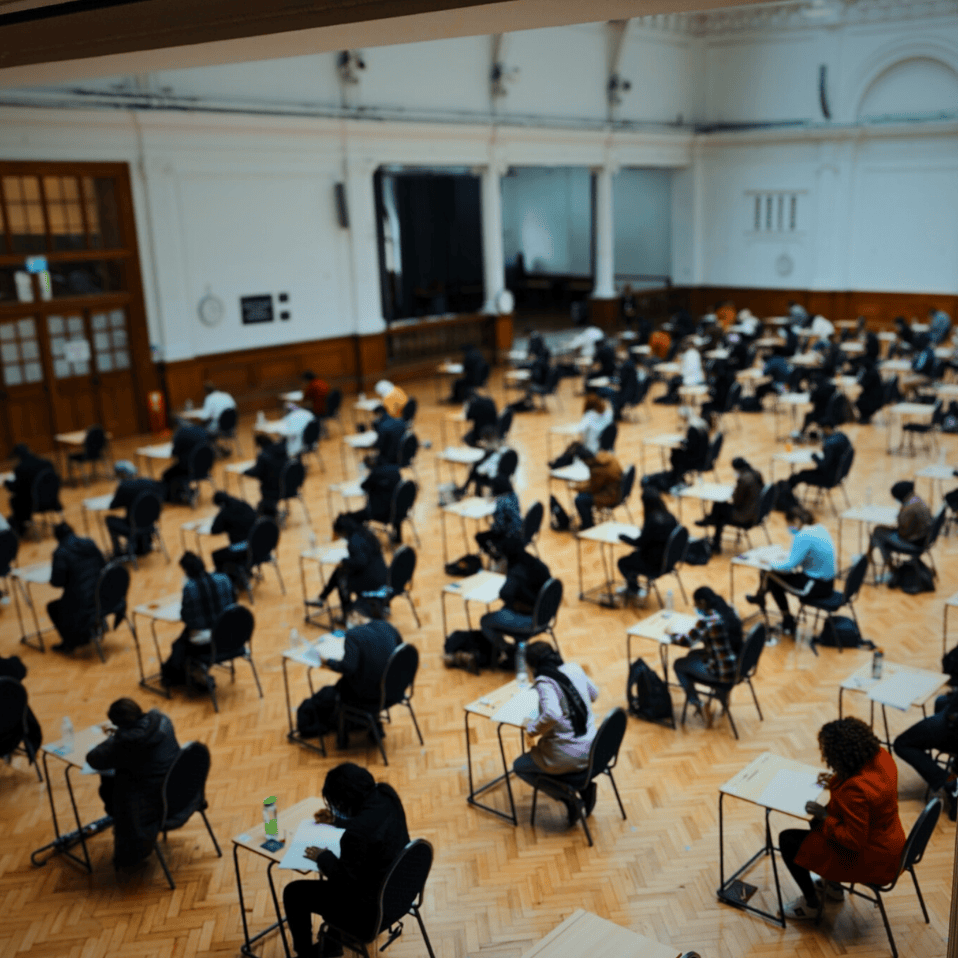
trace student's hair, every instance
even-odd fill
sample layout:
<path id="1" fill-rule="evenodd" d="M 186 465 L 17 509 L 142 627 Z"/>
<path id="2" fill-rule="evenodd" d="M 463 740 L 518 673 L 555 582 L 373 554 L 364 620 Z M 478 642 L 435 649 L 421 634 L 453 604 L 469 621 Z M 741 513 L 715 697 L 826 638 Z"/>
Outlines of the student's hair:
<path id="1" fill-rule="evenodd" d="M 311 381 L 316 378 L 316 374 L 311 370 L 305 370 L 302 374 L 302 379 L 306 381 Z"/>
<path id="2" fill-rule="evenodd" d="M 539 675 L 541 669 L 550 667 L 557 668 L 563 664 L 563 660 L 560 654 L 550 643 L 543 641 L 537 641 L 529 644 L 526 649 L 526 661 L 529 668 L 535 676 Z"/>
<path id="3" fill-rule="evenodd" d="M 203 384 L 203 388 L 206 394 L 210 394 L 216 391 L 217 387 L 213 382 L 209 381 L 205 381 Z"/>
<path id="4" fill-rule="evenodd" d="M 73 534 L 74 532 L 73 528 L 66 521 L 58 523 L 53 530 L 55 538 L 59 542 L 61 542 Z"/>
<path id="5" fill-rule="evenodd" d="M 717 613 L 722 619 L 729 639 L 729 643 L 736 654 L 740 651 L 742 643 L 742 625 L 736 610 L 727 603 L 724 598 L 707 586 L 703 586 L 696 589 L 693 594 L 693 601 L 696 606 Z"/>
<path id="6" fill-rule="evenodd" d="M 880 742 L 870 727 L 860 719 L 853 717 L 846 717 L 823 724 L 818 734 L 818 740 L 825 763 L 833 770 L 842 781 L 846 780 L 857 774 L 880 750 Z"/>
<path id="7" fill-rule="evenodd" d="M 254 441 L 256 446 L 261 449 L 267 448 L 272 444 L 272 440 L 268 435 L 262 434 L 256 434 L 254 437 Z"/>
<path id="8" fill-rule="evenodd" d="M 742 457 L 735 457 L 731 464 L 733 469 L 740 472 L 751 470 L 751 466 L 749 462 Z"/>
<path id="9" fill-rule="evenodd" d="M 180 567 L 189 578 L 195 578 L 205 573 L 206 569 L 202 558 L 195 553 L 188 551 L 184 553 L 179 562 Z"/>
<path id="10" fill-rule="evenodd" d="M 142 709 L 136 701 L 128 697 L 123 697 L 113 702 L 108 709 L 107 716 L 111 723 L 120 729 L 128 728 L 134 725 L 144 714 Z"/>
<path id="11" fill-rule="evenodd" d="M 323 798 L 338 811 L 350 816 L 356 814 L 376 788 L 376 781 L 368 770 L 352 762 L 346 762 L 335 767 L 327 773 L 322 790 Z"/>
<path id="12" fill-rule="evenodd" d="M 29 446 L 23 443 L 17 443 L 13 449 L 13 456 L 16 458 L 21 459 L 30 454 Z"/>
<path id="13" fill-rule="evenodd" d="M 897 500 L 902 502 L 914 492 L 914 482 L 907 480 L 903 480 L 894 484 L 891 488 L 891 495 Z"/>
<path id="14" fill-rule="evenodd" d="M 649 511 L 670 514 L 659 490 L 652 486 L 647 486 L 642 489 L 641 500 L 644 512 L 648 513 Z"/>
<path id="15" fill-rule="evenodd" d="M 786 513 L 786 520 L 787 524 L 796 523 L 803 525 L 813 524 L 814 520 L 814 516 L 810 511 L 800 504 L 796 504 L 788 509 Z"/>
<path id="16" fill-rule="evenodd" d="M 585 398 L 583 412 L 595 411 L 601 413 L 605 411 L 606 406 L 604 401 L 601 397 L 594 393 L 588 393 Z"/>
<path id="17" fill-rule="evenodd" d="M 333 533 L 342 537 L 346 537 L 350 535 L 362 526 L 362 522 L 347 513 L 341 513 L 335 519 L 333 525 Z"/>
<path id="18" fill-rule="evenodd" d="M 223 505 L 229 500 L 229 494 L 222 490 L 218 490 L 214 493 L 212 501 L 216 505 Z"/>

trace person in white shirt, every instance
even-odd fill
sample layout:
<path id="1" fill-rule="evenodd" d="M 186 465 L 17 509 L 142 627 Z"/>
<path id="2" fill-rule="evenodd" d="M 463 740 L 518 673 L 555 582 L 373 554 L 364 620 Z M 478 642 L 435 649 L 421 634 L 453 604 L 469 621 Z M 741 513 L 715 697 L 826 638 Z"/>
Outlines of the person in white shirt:
<path id="1" fill-rule="evenodd" d="M 206 395 L 202 409 L 203 423 L 208 430 L 215 433 L 217 429 L 220 415 L 228 409 L 236 409 L 236 403 L 233 397 L 225 391 L 217 389 L 213 383 L 205 382 L 204 389 Z"/>
<path id="2" fill-rule="evenodd" d="M 681 369 L 682 385 L 687 386 L 704 384 L 705 379 L 700 352 L 689 342 L 681 357 L 680 363 Z"/>
<path id="3" fill-rule="evenodd" d="M 760 322 L 748 308 L 740 310 L 736 318 L 736 324 L 742 333 L 747 337 L 752 337 L 756 335 L 760 327 Z"/>
<path id="4" fill-rule="evenodd" d="M 593 325 L 586 328 L 576 336 L 567 344 L 567 348 L 571 351 L 579 351 L 582 356 L 590 359 L 594 356 L 596 345 L 605 338 L 604 332 L 598 327 Z"/>
<path id="5" fill-rule="evenodd" d="M 819 314 L 814 316 L 810 328 L 810 341 L 821 340 L 826 340 L 835 334 L 835 328 L 833 324 L 823 316 Z"/>
<path id="6" fill-rule="evenodd" d="M 288 413 L 282 418 L 283 434 L 286 440 L 287 455 L 291 458 L 300 455 L 303 450 L 303 432 L 307 425 L 315 418 L 313 414 L 307 410 L 301 408 L 292 403 L 288 403 L 286 407 Z"/>
<path id="7" fill-rule="evenodd" d="M 562 454 L 549 464 L 551 469 L 557 469 L 571 464 L 575 457 L 576 451 L 584 447 L 593 455 L 599 451 L 602 432 L 614 422 L 614 411 L 611 404 L 594 393 L 586 395 L 582 417 L 578 425 L 579 438 L 571 443 Z"/>

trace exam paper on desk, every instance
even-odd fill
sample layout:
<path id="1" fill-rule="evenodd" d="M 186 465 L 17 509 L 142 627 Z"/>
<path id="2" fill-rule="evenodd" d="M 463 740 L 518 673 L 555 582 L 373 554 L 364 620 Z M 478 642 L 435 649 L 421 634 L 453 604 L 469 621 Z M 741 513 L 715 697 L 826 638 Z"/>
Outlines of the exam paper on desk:
<path id="1" fill-rule="evenodd" d="M 344 830 L 331 825 L 317 823 L 309 819 L 300 823 L 279 865 L 282 869 L 320 871 L 317 863 L 306 857 L 306 848 L 315 847 L 333 852 L 336 857 L 340 857 L 340 845 Z"/>
<path id="2" fill-rule="evenodd" d="M 539 695 L 534 689 L 530 688 L 519 692 L 499 708 L 491 717 L 493 722 L 509 724 L 523 727 L 539 713 Z"/>
<path id="3" fill-rule="evenodd" d="M 802 817 L 806 816 L 805 807 L 807 801 L 819 801 L 823 788 L 817 784 L 817 780 L 808 773 L 789 769 L 781 769 L 775 775 L 763 791 L 759 801 L 764 806 L 782 810 L 789 810 Z"/>

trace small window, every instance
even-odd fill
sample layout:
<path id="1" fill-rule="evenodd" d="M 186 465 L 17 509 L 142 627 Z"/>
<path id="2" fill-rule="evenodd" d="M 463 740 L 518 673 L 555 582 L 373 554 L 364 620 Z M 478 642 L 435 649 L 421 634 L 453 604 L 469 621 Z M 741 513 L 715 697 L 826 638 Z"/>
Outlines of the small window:
<path id="1" fill-rule="evenodd" d="M 789 191 L 751 192 L 747 194 L 751 209 L 752 232 L 772 235 L 798 232 L 800 193 Z"/>
<path id="2" fill-rule="evenodd" d="M 40 353 L 39 344 L 36 337 L 36 327 L 32 318 L 0 323 L 0 363 L 2 363 L 3 381 L 6 386 L 19 386 L 43 381 L 43 369 L 39 359 Z"/>

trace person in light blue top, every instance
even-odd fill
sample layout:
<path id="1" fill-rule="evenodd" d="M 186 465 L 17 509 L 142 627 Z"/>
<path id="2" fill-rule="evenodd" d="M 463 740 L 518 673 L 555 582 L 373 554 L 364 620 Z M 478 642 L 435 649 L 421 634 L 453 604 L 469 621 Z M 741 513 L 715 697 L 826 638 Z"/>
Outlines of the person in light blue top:
<path id="1" fill-rule="evenodd" d="M 820 524 L 814 522 L 814 517 L 802 506 L 790 509 L 786 516 L 789 532 L 794 536 L 790 553 L 787 559 L 764 573 L 757 593 L 746 597 L 748 601 L 765 609 L 765 595 L 769 592 L 782 613 L 782 631 L 794 635 L 797 622 L 789 610 L 787 593 L 813 598 L 824 598 L 832 594 L 836 572 L 835 546 L 829 532 Z"/>

